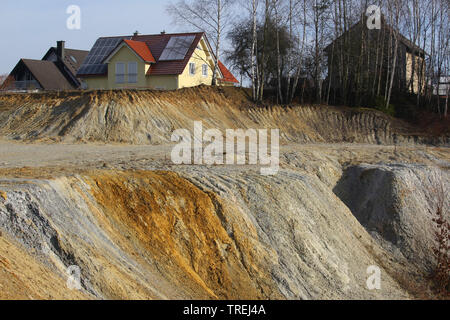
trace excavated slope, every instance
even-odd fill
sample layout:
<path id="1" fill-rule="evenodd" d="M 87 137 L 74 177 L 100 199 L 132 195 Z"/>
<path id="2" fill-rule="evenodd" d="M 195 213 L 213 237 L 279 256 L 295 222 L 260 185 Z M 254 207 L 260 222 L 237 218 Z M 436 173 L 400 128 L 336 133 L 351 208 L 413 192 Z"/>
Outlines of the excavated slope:
<path id="1" fill-rule="evenodd" d="M 382 144 L 429 142 L 440 144 L 448 143 L 448 138 L 434 138 L 418 135 L 406 126 L 380 113 L 372 111 L 355 111 L 350 109 L 321 106 L 263 107 L 252 107 L 242 90 L 233 88 L 217 89 L 206 87 L 200 87 L 171 92 L 139 91 L 100 91 L 53 94 L 32 94 L 0 95 L 0 135 L 11 139 L 31 141 L 41 140 L 70 141 L 93 141 L 141 144 L 158 144 L 170 142 L 171 133 L 176 129 L 184 128 L 193 130 L 193 121 L 202 121 L 205 128 L 229 129 L 238 128 L 279 128 L 282 142 L 306 143 L 311 142 L 350 142 Z"/>
<path id="2" fill-rule="evenodd" d="M 450 221 L 450 199 L 446 193 L 450 188 L 450 176 L 448 171 L 443 171 L 436 168 L 420 165 L 386 164 L 370 165 L 350 166 L 334 189 L 334 191 L 353 213 L 358 220 L 373 236 L 384 247 L 400 259 L 405 258 L 425 273 L 431 274 L 436 263 L 434 254 L 430 254 L 436 246 L 434 235 L 435 231 L 435 225 L 432 220 L 438 208 L 442 209 L 444 218 Z"/>
<path id="3" fill-rule="evenodd" d="M 5 180 L 0 183 L 0 221 L 9 246 L 15 241 L 14 250 L 32 252 L 32 263 L 38 268 L 49 270 L 46 275 L 55 279 L 53 288 L 45 290 L 46 297 L 60 297 L 66 282 L 66 268 L 71 265 L 78 265 L 82 271 L 82 292 L 77 294 L 92 298 L 111 299 L 209 299 L 279 299 L 408 298 L 407 294 L 393 277 L 401 267 L 371 237 L 342 202 L 316 177 L 287 170 L 273 178 L 261 177 L 258 173 L 218 170 L 210 173 L 195 168 L 178 173 L 155 171 L 114 172 L 104 171 L 81 176 L 65 177 L 49 180 Z M 22 274 L 20 269 L 10 268 L 5 269 L 27 285 L 22 295 L 37 296 L 39 283 L 47 281 L 41 274 Z M 371 265 L 379 265 L 383 273 L 383 290 L 370 291 L 366 287 L 366 268 Z M 19 263 L 9 251 L 2 251 L 2 264 Z"/>
<path id="4" fill-rule="evenodd" d="M 237 167 L 177 167 L 172 172 L 155 170 L 92 170 L 49 178 L 4 178 L 0 180 L 0 283 L 5 290 L 0 291 L 0 298 L 143 299 L 405 299 L 414 297 L 419 293 L 410 286 L 424 285 L 433 263 L 433 224 L 427 210 L 434 208 L 434 190 L 428 186 L 442 183 L 446 189 L 449 182 L 448 173 L 435 167 L 408 165 L 361 165 L 342 170 L 338 163 L 331 162 L 315 171 L 296 168 L 295 160 L 291 168 L 282 169 L 275 177 L 262 177 L 257 170 Z M 73 265 L 79 266 L 82 272 L 82 291 L 71 291 L 66 288 L 67 268 Z M 366 285 L 368 266 L 378 266 L 381 271 L 381 290 L 369 290 Z"/>
<path id="5" fill-rule="evenodd" d="M 203 87 L 174 92 L 124 91 L 0 96 L 0 137 L 18 141 L 0 141 L 0 299 L 405 299 L 428 296 L 426 278 L 433 269 L 434 230 L 431 213 L 441 203 L 448 217 L 449 199 L 445 191 L 442 200 L 436 197 L 438 190 L 449 190 L 450 149 L 424 146 L 379 146 L 374 144 L 404 144 L 431 141 L 426 137 L 416 136 L 406 127 L 381 114 L 325 107 L 258 108 L 250 106 L 240 90 L 219 90 Z M 167 160 L 171 132 L 179 128 L 192 129 L 194 120 L 202 120 L 205 128 L 279 128 L 282 142 L 279 173 L 265 178 L 255 166 L 176 166 Z M 81 271 L 81 291 L 67 289 L 68 266 L 78 266 Z M 381 290 L 369 290 L 366 283 L 370 265 L 381 269 Z M 152 146 L 51 143 L 45 142 L 90 142 L 129 143 Z M 340 142 L 345 141 L 369 144 L 302 144 L 306 142 Z M 434 143 L 446 143 L 445 138 Z"/>

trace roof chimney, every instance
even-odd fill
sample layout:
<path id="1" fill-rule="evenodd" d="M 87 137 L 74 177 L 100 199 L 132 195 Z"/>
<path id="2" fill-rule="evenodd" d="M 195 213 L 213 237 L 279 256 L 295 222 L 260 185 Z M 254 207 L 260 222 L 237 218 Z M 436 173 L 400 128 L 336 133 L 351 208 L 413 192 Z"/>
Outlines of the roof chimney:
<path id="1" fill-rule="evenodd" d="M 56 52 L 59 58 L 63 59 L 65 55 L 65 41 L 57 41 L 57 52 Z"/>
<path id="2" fill-rule="evenodd" d="M 161 35 L 167 34 L 166 33 L 166 31 L 164 29 L 161 33 Z"/>
<path id="3" fill-rule="evenodd" d="M 135 35 L 135 37 L 139 35 L 139 32 L 137 31 L 135 31 L 133 35 L 134 37 Z"/>

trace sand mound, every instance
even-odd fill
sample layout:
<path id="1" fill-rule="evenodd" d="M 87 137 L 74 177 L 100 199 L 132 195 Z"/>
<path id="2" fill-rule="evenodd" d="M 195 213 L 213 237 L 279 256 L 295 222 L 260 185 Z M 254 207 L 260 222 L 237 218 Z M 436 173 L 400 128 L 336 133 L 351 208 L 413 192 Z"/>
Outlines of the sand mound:
<path id="1" fill-rule="evenodd" d="M 242 90 L 235 88 L 218 89 L 207 87 L 200 87 L 171 92 L 139 91 L 97 91 L 87 92 L 0 95 L 0 135 L 11 139 L 31 141 L 48 140 L 72 142 L 77 141 L 91 141 L 138 144 L 158 144 L 170 142 L 171 133 L 176 129 L 184 128 L 192 130 L 194 121 L 202 121 L 205 128 L 229 129 L 264 128 L 279 128 L 282 142 L 308 143 L 313 142 L 345 142 L 387 144 L 404 144 L 422 142 L 441 144 L 448 142 L 448 138 L 432 138 L 415 134 L 409 127 L 381 113 L 373 111 L 358 111 L 346 108 L 339 108 L 323 106 L 257 107 L 251 104 Z"/>

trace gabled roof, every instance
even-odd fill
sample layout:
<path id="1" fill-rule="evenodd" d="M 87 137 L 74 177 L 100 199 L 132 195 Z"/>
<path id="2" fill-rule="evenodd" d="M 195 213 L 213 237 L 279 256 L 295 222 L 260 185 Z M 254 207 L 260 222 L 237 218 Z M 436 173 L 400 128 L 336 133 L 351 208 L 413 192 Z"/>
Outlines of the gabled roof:
<path id="1" fill-rule="evenodd" d="M 183 73 L 191 57 L 205 33 L 202 32 L 198 33 L 185 33 L 169 34 L 147 35 L 141 35 L 133 36 L 132 40 L 145 42 L 153 54 L 157 62 L 154 66 L 153 64 L 148 71 L 147 75 L 179 75 Z M 193 36 L 195 37 L 184 59 L 183 60 L 161 61 L 159 59 L 167 45 L 172 37 L 180 37 L 182 36 Z"/>
<path id="2" fill-rule="evenodd" d="M 117 47 L 104 59 L 104 63 L 108 63 L 112 56 L 116 54 L 120 48 L 124 45 L 128 46 L 132 51 L 145 62 L 150 63 L 156 63 L 156 61 L 151 52 L 148 46 L 143 42 L 124 39 L 123 41 L 119 43 Z"/>
<path id="3" fill-rule="evenodd" d="M 21 59 L 18 64 L 23 63 L 28 69 L 44 90 L 68 90 L 73 89 L 73 87 L 60 71 L 54 63 L 50 61 L 36 60 L 25 59 Z"/>
<path id="4" fill-rule="evenodd" d="M 398 29 L 399 42 L 403 44 L 409 51 L 414 52 L 421 55 L 425 55 L 426 53 L 424 50 L 405 37 Z M 356 28 L 362 27 L 365 28 L 365 20 L 361 19 L 347 30 L 347 31 L 342 34 L 337 38 L 330 43 L 323 51 L 327 52 L 331 51 L 332 46 L 335 42 L 339 41 L 343 38 L 346 33 L 351 33 L 359 29 Z M 381 20 L 381 26 L 391 33 L 395 33 L 396 29 L 389 25 L 383 14 Z M 375 29 L 374 31 L 380 31 Z"/>
<path id="5" fill-rule="evenodd" d="M 88 55 L 90 51 L 71 49 L 67 49 L 66 47 L 65 51 L 65 55 L 63 61 L 65 65 L 70 71 L 74 76 L 75 76 L 83 63 L 85 59 Z M 42 60 L 46 60 L 48 56 L 52 53 L 56 54 L 57 53 L 57 49 L 55 47 L 51 47 L 47 53 L 45 55 Z"/>
<path id="6" fill-rule="evenodd" d="M 130 40 L 132 36 L 118 36 L 114 37 L 102 37 L 98 38 L 84 61 L 77 74 L 78 77 L 87 76 L 103 76 L 107 74 L 107 64 L 104 63 L 104 59 L 111 54 L 124 39 Z"/>
<path id="7" fill-rule="evenodd" d="M 124 42 L 140 56 L 145 62 L 156 63 L 156 61 L 149 48 L 144 42 L 137 41 L 131 40 L 124 40 Z"/>
<path id="8" fill-rule="evenodd" d="M 187 64 L 201 39 L 205 35 L 204 31 L 199 33 L 187 33 L 167 34 L 145 35 L 140 35 L 117 37 L 102 37 L 97 40 L 96 45 L 100 41 L 109 41 L 116 39 L 121 42 L 124 40 L 130 40 L 134 43 L 139 42 L 144 43 L 152 55 L 156 63 L 152 65 L 147 74 L 156 75 L 180 75 L 185 69 Z M 183 60 L 159 61 L 162 53 L 172 37 L 176 37 L 178 36 L 194 36 L 195 38 Z M 95 65 L 95 68 L 90 67 L 91 59 L 86 59 L 82 66 L 78 75 L 80 76 L 103 75 L 107 72 L 106 64 L 100 65 Z M 106 53 L 101 52 L 104 57 L 108 57 L 116 49 L 118 44 L 112 46 L 101 45 L 103 50 L 110 50 Z M 135 44 L 133 51 L 139 51 L 143 50 L 143 46 Z M 99 54 L 91 52 L 94 50 L 92 48 L 88 58 L 92 55 L 94 59 Z"/>
<path id="9" fill-rule="evenodd" d="M 225 66 L 221 61 L 218 61 L 218 65 L 223 77 L 220 81 L 227 82 L 235 83 L 239 83 L 239 82 L 233 75 Z"/>
<path id="10" fill-rule="evenodd" d="M 83 63 L 83 62 L 89 53 L 89 51 L 81 50 L 69 49 L 65 49 L 65 55 L 64 60 L 63 58 L 65 64 L 69 69 L 72 73 L 73 75 L 77 75 L 76 74 Z"/>
<path id="11" fill-rule="evenodd" d="M 105 62 L 107 62 L 123 43 L 127 44 L 137 55 L 147 62 L 153 62 L 147 72 L 147 75 L 179 75 L 183 73 L 194 52 L 203 38 L 212 56 L 214 56 L 207 38 L 205 32 L 197 32 L 195 33 L 184 33 L 144 35 L 140 35 L 117 37 L 99 38 L 96 43 L 100 41 L 111 41 L 108 39 L 118 39 L 119 43 L 113 47 L 109 47 L 109 51 L 104 55 L 105 57 L 102 61 L 104 65 L 99 65 L 94 69 L 88 66 L 91 61 L 85 61 L 79 74 L 83 76 L 104 75 L 107 69 Z M 187 52 L 184 59 L 176 60 L 160 60 L 161 55 L 172 37 L 188 37 L 193 35 L 194 39 Z M 219 72 L 223 78 L 221 81 L 237 83 L 239 82 L 223 64 L 219 61 Z M 107 48 L 104 44 L 102 48 Z M 94 55 L 90 52 L 89 56 Z"/>

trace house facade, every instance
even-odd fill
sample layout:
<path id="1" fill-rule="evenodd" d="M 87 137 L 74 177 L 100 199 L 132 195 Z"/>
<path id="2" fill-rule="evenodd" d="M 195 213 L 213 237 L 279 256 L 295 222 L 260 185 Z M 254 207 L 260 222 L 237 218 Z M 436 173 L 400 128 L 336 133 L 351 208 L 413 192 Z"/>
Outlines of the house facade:
<path id="1" fill-rule="evenodd" d="M 447 99 L 450 94 L 450 76 L 441 76 L 439 79 L 438 84 L 435 86 L 434 87 L 433 93 L 443 99 Z"/>
<path id="2" fill-rule="evenodd" d="M 85 89 L 142 89 L 173 90 L 201 85 L 211 85 L 213 76 L 214 64 L 215 59 L 205 33 L 187 33 L 169 34 L 163 33 L 156 35 L 140 35 L 136 33 L 132 36 L 126 37 L 102 37 L 97 40 L 79 71 L 77 77 L 81 78 Z M 239 82 L 221 62 L 218 63 L 218 81 L 219 85 L 231 86 Z"/>

